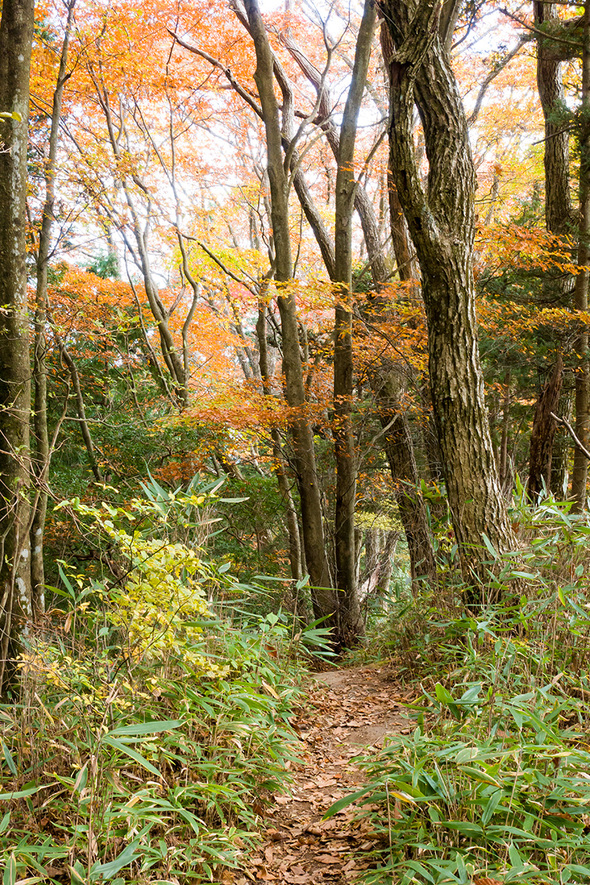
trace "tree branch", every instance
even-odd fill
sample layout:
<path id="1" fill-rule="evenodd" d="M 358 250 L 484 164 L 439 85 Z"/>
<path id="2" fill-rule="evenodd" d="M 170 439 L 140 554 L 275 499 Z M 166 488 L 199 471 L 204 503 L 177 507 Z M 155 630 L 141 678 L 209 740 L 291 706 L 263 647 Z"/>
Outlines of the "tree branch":
<path id="1" fill-rule="evenodd" d="M 568 420 L 562 417 L 558 417 L 555 413 L 551 412 L 550 415 L 557 423 L 564 426 L 574 442 L 579 451 L 590 461 L 590 452 L 582 444 Z"/>

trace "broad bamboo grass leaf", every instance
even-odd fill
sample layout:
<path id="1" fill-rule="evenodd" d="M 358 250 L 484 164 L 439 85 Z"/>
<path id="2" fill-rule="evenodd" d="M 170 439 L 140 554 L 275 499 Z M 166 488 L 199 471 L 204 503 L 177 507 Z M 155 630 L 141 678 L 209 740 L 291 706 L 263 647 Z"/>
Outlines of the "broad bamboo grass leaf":
<path id="1" fill-rule="evenodd" d="M 367 874 L 367 883 L 469 883 L 476 881 L 543 883 L 590 881 L 590 835 L 587 830 L 590 793 L 587 696 L 590 637 L 590 610 L 584 578 L 590 556 L 588 524 L 555 504 L 530 509 L 523 506 L 515 517 L 532 536 L 531 549 L 502 564 L 504 581 L 516 577 L 527 588 L 518 599 L 508 598 L 506 605 L 457 616 L 452 604 L 445 610 L 445 595 L 424 593 L 394 610 L 381 639 L 402 660 L 411 661 L 423 688 L 421 710 L 413 708 L 418 726 L 412 735 L 395 737 L 382 751 L 366 759 L 367 785 L 339 803 L 354 802 L 388 846 L 375 854 L 375 869 Z M 395 802 L 395 793 L 408 793 L 414 803 Z"/>

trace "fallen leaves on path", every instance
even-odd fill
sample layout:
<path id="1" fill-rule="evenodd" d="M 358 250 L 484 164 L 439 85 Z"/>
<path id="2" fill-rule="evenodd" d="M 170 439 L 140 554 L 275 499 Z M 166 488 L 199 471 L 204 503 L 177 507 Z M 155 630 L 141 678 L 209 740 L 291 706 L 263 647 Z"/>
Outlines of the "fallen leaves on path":
<path id="1" fill-rule="evenodd" d="M 379 838 L 372 830 L 369 820 L 356 820 L 353 807 L 347 808 L 326 822 L 322 819 L 329 807 L 339 799 L 357 790 L 364 780 L 357 762 L 370 746 L 381 746 L 387 734 L 409 733 L 414 724 L 404 715 L 405 706 L 414 699 L 405 695 L 386 666 L 334 670 L 317 675 L 309 689 L 309 704 L 291 723 L 300 740 L 300 764 L 292 767 L 293 783 L 290 795 L 276 796 L 273 803 L 265 812 L 264 842 L 256 854 L 249 859 L 249 867 L 235 878 L 236 885 L 246 885 L 250 882 L 277 882 L 292 885 L 341 885 L 355 881 L 360 873 L 371 866 L 370 852 L 380 845 Z"/>

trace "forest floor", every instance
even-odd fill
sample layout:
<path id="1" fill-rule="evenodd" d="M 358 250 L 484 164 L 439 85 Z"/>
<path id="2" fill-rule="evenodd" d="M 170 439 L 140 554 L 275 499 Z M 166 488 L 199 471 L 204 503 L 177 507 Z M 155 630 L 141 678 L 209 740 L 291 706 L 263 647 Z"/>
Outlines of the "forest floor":
<path id="1" fill-rule="evenodd" d="M 276 882 L 291 885 L 340 885 L 356 881 L 360 873 L 371 866 L 371 851 L 380 846 L 368 820 L 358 821 L 353 807 L 348 807 L 327 821 L 322 818 L 334 802 L 362 787 L 365 777 L 358 764 L 368 751 L 381 747 L 388 735 L 411 732 L 416 725 L 404 715 L 405 705 L 412 702 L 412 696 L 397 683 L 393 669 L 385 664 L 334 670 L 315 674 L 308 688 L 308 703 L 291 722 L 301 741 L 298 755 L 302 762 L 291 765 L 293 781 L 290 794 L 275 796 L 272 804 L 264 810 L 263 844 L 249 860 L 249 867 L 232 880 L 238 885 L 246 885 L 250 882 Z"/>

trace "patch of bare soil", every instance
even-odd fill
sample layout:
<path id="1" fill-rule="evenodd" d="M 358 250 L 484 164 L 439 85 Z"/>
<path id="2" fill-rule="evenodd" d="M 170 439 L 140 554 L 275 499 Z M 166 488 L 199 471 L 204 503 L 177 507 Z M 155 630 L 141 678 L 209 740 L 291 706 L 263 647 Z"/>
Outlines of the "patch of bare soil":
<path id="1" fill-rule="evenodd" d="M 362 871 L 370 866 L 369 852 L 378 844 L 368 821 L 354 821 L 354 809 L 348 808 L 326 821 L 321 820 L 329 807 L 337 800 L 361 787 L 365 779 L 356 762 L 371 747 L 381 747 L 387 735 L 410 732 L 415 725 L 404 715 L 405 705 L 413 700 L 395 683 L 393 672 L 385 665 L 327 671 L 314 677 L 309 690 L 310 704 L 292 723 L 301 741 L 301 764 L 292 767 L 293 783 L 291 795 L 276 796 L 274 805 L 265 811 L 264 842 L 256 855 L 250 859 L 250 867 L 236 878 L 238 885 L 254 882 L 273 882 L 303 885 L 326 883 L 333 885 L 354 882 Z"/>

